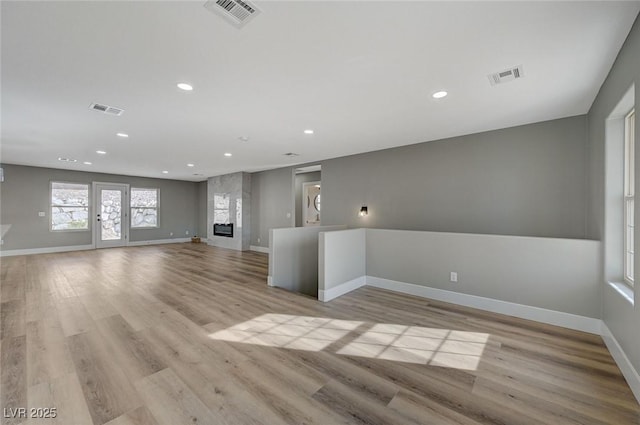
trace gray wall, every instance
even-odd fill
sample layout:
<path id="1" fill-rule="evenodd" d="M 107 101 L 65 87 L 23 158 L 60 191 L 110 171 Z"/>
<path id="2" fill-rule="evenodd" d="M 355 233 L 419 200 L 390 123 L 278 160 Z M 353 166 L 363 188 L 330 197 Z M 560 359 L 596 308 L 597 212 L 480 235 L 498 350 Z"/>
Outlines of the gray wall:
<path id="1" fill-rule="evenodd" d="M 317 181 L 321 181 L 321 172 L 317 171 L 318 172 L 303 173 L 295 175 L 294 179 L 295 209 L 295 227 L 302 227 L 302 187 L 303 183 Z"/>
<path id="2" fill-rule="evenodd" d="M 251 245 L 265 247 L 269 247 L 269 229 L 274 228 L 293 227 L 295 223 L 294 218 L 294 196 L 293 192 L 294 184 L 293 179 L 294 168 L 289 167 L 279 169 L 253 173 L 251 183 Z"/>
<path id="3" fill-rule="evenodd" d="M 640 97 L 640 21 L 637 19 L 610 72 L 588 114 L 589 128 L 588 136 L 589 148 L 589 205 L 587 221 L 587 236 L 596 239 L 604 239 L 605 213 L 605 121 L 631 85 L 635 83 L 635 91 L 636 113 L 638 109 L 638 101 Z M 605 283 L 603 307 L 603 319 L 623 349 L 636 370 L 640 372 L 640 340 L 637 333 L 640 328 L 640 300 L 638 287 L 640 284 L 636 283 L 635 297 L 635 307 Z M 639 140 L 640 130 L 640 120 L 636 119 L 636 147 Z M 640 149 L 636 149 L 636 170 L 640 170 Z M 635 270 L 640 270 L 640 256 L 635 257 Z M 636 187 L 640 187 L 640 173 L 636 172 Z M 640 208 L 636 208 L 636 223 L 640 218 Z M 640 237 L 639 230 L 636 226 L 636 242 Z"/>
<path id="4" fill-rule="evenodd" d="M 208 237 L 207 214 L 207 209 L 208 201 L 207 194 L 208 182 L 206 181 L 197 183 L 197 198 L 198 222 L 197 233 L 201 238 L 205 239 Z"/>
<path id="5" fill-rule="evenodd" d="M 350 227 L 373 227 L 377 228 L 573 238 L 585 238 L 586 166 L 586 116 L 568 118 L 385 150 L 329 160 L 322 162 L 322 224 L 346 224 Z M 364 203 L 369 207 L 369 215 L 362 219 L 356 214 Z"/>
<path id="6" fill-rule="evenodd" d="M 366 240 L 366 271 L 369 276 L 526 305 L 593 318 L 601 318 L 601 287 L 598 277 L 601 272 L 598 260 L 600 253 L 600 242 L 588 240 L 433 232 L 419 232 L 373 229 L 367 229 Z M 458 282 L 450 283 L 450 274 L 453 270 L 458 273 Z"/>
<path id="7" fill-rule="evenodd" d="M 301 228 L 290 227 L 286 228 L 274 228 L 270 229 L 269 247 L 270 251 L 269 260 L 269 272 L 268 281 L 270 286 L 278 287 L 316 297 L 318 296 L 318 283 L 319 257 L 318 253 L 319 245 L 319 233 L 329 231 L 345 229 L 345 226 L 313 226 Z"/>
<path id="8" fill-rule="evenodd" d="M 4 238 L 3 250 L 39 248 L 82 245 L 91 244 L 91 231 L 65 232 L 53 232 L 49 231 L 50 209 L 50 181 L 59 181 L 83 183 L 104 182 L 129 184 L 133 187 L 151 187 L 160 189 L 160 206 L 159 217 L 160 227 L 152 229 L 130 229 L 130 241 L 145 241 L 171 238 L 170 233 L 173 232 L 173 238 L 184 238 L 187 230 L 191 236 L 196 231 L 198 218 L 197 203 L 197 184 L 192 182 L 104 174 L 3 164 L 5 181 L 1 183 L 0 216 L 3 224 L 12 224 L 11 228 Z M 46 213 L 45 217 L 38 217 L 39 210 Z"/>

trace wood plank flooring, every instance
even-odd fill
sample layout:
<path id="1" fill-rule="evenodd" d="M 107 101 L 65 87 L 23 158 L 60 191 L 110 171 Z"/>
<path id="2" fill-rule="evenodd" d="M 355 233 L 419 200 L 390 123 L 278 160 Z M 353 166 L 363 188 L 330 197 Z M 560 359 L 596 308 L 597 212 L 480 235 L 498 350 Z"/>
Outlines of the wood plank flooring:
<path id="1" fill-rule="evenodd" d="M 4 416 L 26 407 L 28 417 L 2 417 L 2 424 L 126 425 L 247 424 L 464 424 L 553 424 L 640 424 L 640 408 L 599 336 L 366 287 L 328 303 L 266 286 L 267 255 L 253 252 L 242 253 L 195 244 L 165 245 L 1 258 L 0 293 L 0 403 Z M 30 417 L 30 408 L 56 408 L 56 418 Z"/>

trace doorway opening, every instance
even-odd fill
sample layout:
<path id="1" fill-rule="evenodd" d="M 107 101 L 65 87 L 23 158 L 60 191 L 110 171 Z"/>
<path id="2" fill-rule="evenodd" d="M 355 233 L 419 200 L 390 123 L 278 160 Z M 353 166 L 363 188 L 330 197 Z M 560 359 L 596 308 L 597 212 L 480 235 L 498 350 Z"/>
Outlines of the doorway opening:
<path id="1" fill-rule="evenodd" d="M 295 227 L 317 226 L 321 224 L 321 165 L 317 165 L 309 166 L 296 169 L 294 182 L 295 190 Z"/>
<path id="2" fill-rule="evenodd" d="M 94 182 L 93 186 L 94 202 L 96 206 L 94 221 L 95 248 L 100 248 L 119 247 L 127 245 L 129 229 L 128 198 L 129 185 L 125 184 L 105 183 Z"/>

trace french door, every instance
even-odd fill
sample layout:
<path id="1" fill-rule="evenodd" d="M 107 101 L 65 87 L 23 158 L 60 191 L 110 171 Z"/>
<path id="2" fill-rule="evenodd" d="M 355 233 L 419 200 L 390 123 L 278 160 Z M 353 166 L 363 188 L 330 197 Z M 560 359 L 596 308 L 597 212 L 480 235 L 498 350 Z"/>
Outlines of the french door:
<path id="1" fill-rule="evenodd" d="M 127 246 L 129 228 L 129 213 L 128 198 L 129 186 L 125 184 L 99 183 L 95 183 L 93 188 L 95 211 L 94 231 L 96 248 L 103 248 Z"/>

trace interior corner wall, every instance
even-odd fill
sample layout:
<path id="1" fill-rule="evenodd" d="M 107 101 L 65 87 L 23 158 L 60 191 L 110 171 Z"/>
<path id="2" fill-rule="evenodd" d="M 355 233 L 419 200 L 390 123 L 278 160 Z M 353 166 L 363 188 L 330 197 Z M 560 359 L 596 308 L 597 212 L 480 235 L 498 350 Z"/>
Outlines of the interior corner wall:
<path id="1" fill-rule="evenodd" d="M 635 106 L 637 112 L 640 95 L 640 20 L 636 17 L 636 21 L 620 51 L 588 114 L 589 191 L 587 236 L 596 239 L 602 239 L 606 237 L 604 233 L 605 225 L 605 140 L 606 120 L 630 87 L 635 83 Z M 614 336 L 637 371 L 640 371 L 640 339 L 638 339 L 638 330 L 640 326 L 640 297 L 637 283 L 635 291 L 635 307 L 628 302 L 614 289 L 602 282 L 604 286 L 603 301 L 603 320 Z M 640 150 L 636 148 L 635 168 L 640 171 Z M 640 120 L 636 119 L 636 146 L 638 146 L 640 131 Z M 635 257 L 635 270 L 640 270 L 640 256 Z M 636 172 L 636 187 L 640 187 L 640 173 Z M 640 208 L 635 209 L 635 220 L 640 220 Z M 640 238 L 640 230 L 636 227 L 635 239 Z"/>
<path id="2" fill-rule="evenodd" d="M 294 203 L 295 207 L 295 227 L 302 227 L 302 215 L 303 211 L 302 204 L 303 197 L 302 196 L 302 191 L 303 183 L 311 182 L 316 181 L 321 181 L 321 171 L 312 172 L 296 174 L 294 178 L 294 189 L 295 199 Z"/>
<path id="3" fill-rule="evenodd" d="M 3 250 L 31 249 L 87 245 L 92 244 L 91 231 L 53 232 L 49 231 L 50 209 L 50 181 L 57 181 L 89 184 L 91 189 L 91 182 L 104 182 L 128 184 L 132 187 L 159 188 L 160 195 L 159 228 L 131 229 L 129 240 L 133 242 L 160 240 L 174 238 L 183 238 L 196 232 L 198 219 L 197 204 L 197 184 L 192 182 L 138 177 L 15 165 L 3 164 L 5 179 L 2 185 L 0 204 L 2 224 L 8 224 L 12 226 L 4 238 Z M 40 211 L 45 212 L 45 217 L 37 216 Z"/>
<path id="4" fill-rule="evenodd" d="M 208 181 L 203 181 L 198 183 L 197 189 L 198 193 L 197 198 L 198 223 L 197 224 L 197 235 L 204 239 L 208 237 L 207 215 L 208 199 Z"/>
<path id="5" fill-rule="evenodd" d="M 269 269 L 268 282 L 270 286 L 278 287 L 308 295 L 314 297 L 318 297 L 319 255 L 319 234 L 323 232 L 329 232 L 337 230 L 344 230 L 346 226 L 311 226 L 302 228 L 289 227 L 285 228 L 274 228 L 270 229 L 269 250 Z"/>
<path id="6" fill-rule="evenodd" d="M 350 227 L 370 227 L 374 228 L 569 238 L 585 238 L 586 164 L 586 115 L 567 118 L 481 133 L 322 161 L 322 224 L 346 224 Z M 368 205 L 369 216 L 360 218 L 357 213 L 362 205 Z"/>
<path id="7" fill-rule="evenodd" d="M 294 211 L 294 168 L 286 167 L 251 174 L 251 232 L 250 245 L 265 248 L 269 247 L 269 230 L 273 228 L 294 227 L 295 223 Z"/>

